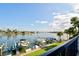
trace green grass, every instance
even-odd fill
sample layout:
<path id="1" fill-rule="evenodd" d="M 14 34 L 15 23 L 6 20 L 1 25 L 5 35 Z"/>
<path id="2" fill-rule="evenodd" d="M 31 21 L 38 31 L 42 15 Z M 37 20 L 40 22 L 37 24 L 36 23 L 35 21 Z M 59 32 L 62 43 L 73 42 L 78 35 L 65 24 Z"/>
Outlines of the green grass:
<path id="1" fill-rule="evenodd" d="M 27 56 L 37 56 L 46 52 L 46 50 L 42 49 L 35 51 L 31 53 L 27 54 Z"/>
<path id="2" fill-rule="evenodd" d="M 48 51 L 48 50 L 61 44 L 65 42 L 63 42 L 59 43 L 61 42 L 57 42 L 55 43 L 49 44 L 47 48 L 45 48 L 32 52 L 26 55 L 29 56 L 38 56 Z"/>

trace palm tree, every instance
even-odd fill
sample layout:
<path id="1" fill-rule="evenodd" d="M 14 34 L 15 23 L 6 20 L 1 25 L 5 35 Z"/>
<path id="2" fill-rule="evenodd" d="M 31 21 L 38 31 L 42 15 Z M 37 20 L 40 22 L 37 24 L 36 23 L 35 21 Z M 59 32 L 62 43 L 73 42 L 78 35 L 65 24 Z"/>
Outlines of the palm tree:
<path id="1" fill-rule="evenodd" d="M 75 24 L 75 23 L 78 19 L 78 17 L 72 17 L 71 20 L 71 24 Z"/>
<path id="2" fill-rule="evenodd" d="M 78 34 L 79 32 L 79 21 L 78 19 L 75 23 L 75 25 L 78 29 Z"/>
<path id="3" fill-rule="evenodd" d="M 65 32 L 67 34 L 69 34 L 68 40 L 70 36 L 71 37 L 77 33 L 75 28 L 73 27 L 68 28 L 70 29 L 65 29 L 64 33 Z"/>
<path id="4" fill-rule="evenodd" d="M 79 18 L 77 17 L 72 17 L 71 19 L 71 23 L 74 27 L 78 32 L 79 33 Z M 77 30 L 77 29 L 78 29 L 78 30 Z"/>
<path id="5" fill-rule="evenodd" d="M 71 36 L 75 35 L 76 31 L 75 31 L 74 27 L 71 27 L 68 29 L 70 37 L 73 37 Z"/>
<path id="6" fill-rule="evenodd" d="M 57 35 L 58 35 L 60 39 L 59 42 L 63 41 L 61 39 L 62 34 L 63 36 L 63 32 L 58 32 Z"/>
<path id="7" fill-rule="evenodd" d="M 65 33 L 67 34 L 67 39 L 69 39 L 69 33 L 68 29 L 65 29 L 64 32 Z"/>

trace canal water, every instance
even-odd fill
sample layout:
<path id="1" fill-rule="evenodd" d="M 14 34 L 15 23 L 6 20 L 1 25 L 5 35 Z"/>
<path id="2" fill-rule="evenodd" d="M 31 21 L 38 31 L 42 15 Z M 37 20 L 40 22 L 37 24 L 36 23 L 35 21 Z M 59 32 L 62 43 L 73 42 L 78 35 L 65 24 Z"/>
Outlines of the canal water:
<path id="1" fill-rule="evenodd" d="M 20 41 L 20 39 L 26 39 L 29 43 L 30 48 L 33 44 L 34 42 L 34 41 L 39 39 L 42 40 L 41 38 L 45 38 L 49 37 L 58 39 L 58 37 L 56 33 L 39 33 L 37 34 L 27 35 L 23 35 L 19 34 L 21 35 L 12 36 L 8 36 L 0 34 L 0 44 L 4 44 L 5 48 L 4 46 L 4 50 L 6 50 L 14 46 L 15 46 L 16 43 Z"/>

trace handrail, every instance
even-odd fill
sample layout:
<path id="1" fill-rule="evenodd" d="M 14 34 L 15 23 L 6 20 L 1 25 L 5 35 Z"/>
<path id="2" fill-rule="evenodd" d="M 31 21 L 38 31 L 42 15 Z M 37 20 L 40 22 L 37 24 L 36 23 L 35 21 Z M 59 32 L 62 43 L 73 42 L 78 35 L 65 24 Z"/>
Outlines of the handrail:
<path id="1" fill-rule="evenodd" d="M 77 43 L 77 39 L 79 36 L 79 35 L 75 37 L 70 39 L 63 44 L 60 45 L 47 51 L 47 52 L 41 55 L 42 56 L 52 56 L 63 55 L 61 54 L 66 55 L 76 55 L 78 50 L 77 44 L 78 42 Z M 74 54 L 70 54 L 70 53 L 72 49 L 72 53 L 74 50 Z"/>

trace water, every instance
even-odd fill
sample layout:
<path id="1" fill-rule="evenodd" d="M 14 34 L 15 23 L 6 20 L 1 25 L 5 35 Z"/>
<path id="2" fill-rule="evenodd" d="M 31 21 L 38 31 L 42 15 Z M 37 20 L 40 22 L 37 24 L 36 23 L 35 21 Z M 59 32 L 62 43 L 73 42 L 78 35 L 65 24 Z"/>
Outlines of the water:
<path id="1" fill-rule="evenodd" d="M 42 37 L 43 38 L 52 37 L 57 39 L 58 37 L 56 33 L 41 33 L 29 35 L 20 35 L 22 34 L 15 36 L 10 36 L 4 35 L 0 33 L 0 44 L 4 44 L 5 48 L 4 46 L 4 50 L 5 50 L 9 49 L 15 45 L 15 42 L 16 44 L 19 40 L 20 42 L 20 39 L 27 39 L 25 40 L 29 41 L 29 47 L 32 47 L 34 41 L 40 39 L 40 41 Z"/>

